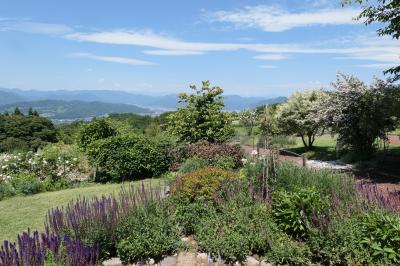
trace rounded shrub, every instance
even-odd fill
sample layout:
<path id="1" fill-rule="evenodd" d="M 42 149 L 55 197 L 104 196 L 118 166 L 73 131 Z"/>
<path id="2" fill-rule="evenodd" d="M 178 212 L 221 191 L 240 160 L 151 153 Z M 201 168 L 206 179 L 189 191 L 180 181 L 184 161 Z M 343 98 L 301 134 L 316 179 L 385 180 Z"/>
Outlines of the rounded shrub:
<path id="1" fill-rule="evenodd" d="M 238 179 L 238 175 L 235 172 L 229 171 L 214 167 L 206 167 L 183 175 L 177 178 L 175 182 L 172 187 L 172 191 L 175 196 L 191 201 L 212 201 L 221 187 L 225 182 L 233 182 Z"/>
<path id="2" fill-rule="evenodd" d="M 17 193 L 28 195 L 39 193 L 43 191 L 44 189 L 42 182 L 33 174 L 25 173 L 20 173 L 15 175 L 14 175 L 12 179 L 11 178 L 11 183 Z"/>
<path id="3" fill-rule="evenodd" d="M 196 229 L 196 238 L 201 249 L 205 252 L 215 255 L 219 255 L 228 262 L 241 261 L 245 259 L 247 255 L 254 254 L 264 255 L 271 249 L 270 245 L 276 237 L 279 232 L 277 225 L 273 221 L 270 211 L 266 205 L 262 204 L 244 204 L 241 199 L 238 200 L 230 200 L 219 210 L 212 208 L 208 216 L 202 218 Z"/>
<path id="4" fill-rule="evenodd" d="M 116 136 L 96 141 L 89 146 L 88 151 L 88 155 L 104 176 L 108 177 L 114 180 L 126 180 L 146 177 L 159 176 L 167 170 L 169 165 L 169 159 L 162 146 L 159 146 L 157 142 L 151 140 L 143 136 L 137 135 L 123 135 L 121 136 Z"/>
<path id="5" fill-rule="evenodd" d="M 211 165 L 218 165 L 216 164 L 220 157 L 228 156 L 228 157 L 232 158 L 234 165 L 234 169 L 238 168 L 242 166 L 242 161 L 241 161 L 244 157 L 244 152 L 240 145 L 220 144 L 211 143 L 206 141 L 199 141 L 201 142 L 194 143 L 187 146 L 181 147 L 173 150 L 171 154 L 172 160 L 171 168 L 178 169 L 181 164 L 186 160 L 195 156 L 199 157 L 207 161 Z"/>
<path id="6" fill-rule="evenodd" d="M 227 170 L 231 170 L 235 168 L 235 163 L 232 157 L 228 156 L 220 156 L 215 163 L 215 166 L 220 168 L 223 169 Z"/>
<path id="7" fill-rule="evenodd" d="M 117 229 L 117 252 L 123 262 L 130 263 L 140 260 L 144 260 L 151 258 L 158 260 L 164 255 L 170 254 L 176 251 L 180 243 L 178 231 L 168 213 L 168 211 L 165 205 L 161 203 L 151 203 L 134 209 L 127 217 L 123 218 Z"/>

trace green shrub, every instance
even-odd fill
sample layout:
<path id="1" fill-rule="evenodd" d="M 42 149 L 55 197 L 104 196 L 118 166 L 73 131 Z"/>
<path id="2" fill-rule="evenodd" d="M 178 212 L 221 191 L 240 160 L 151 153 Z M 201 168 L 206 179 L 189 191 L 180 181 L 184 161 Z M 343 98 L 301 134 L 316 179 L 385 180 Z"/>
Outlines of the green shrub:
<path id="1" fill-rule="evenodd" d="M 187 159 L 181 166 L 179 170 L 179 173 L 182 174 L 188 173 L 206 167 L 208 163 L 207 162 L 207 161 L 199 157 L 195 156 L 194 157 Z"/>
<path id="2" fill-rule="evenodd" d="M 116 129 L 108 122 L 104 119 L 94 119 L 94 120 L 87 124 L 82 127 L 78 134 L 78 138 L 77 141 L 80 148 L 84 151 L 86 151 L 89 146 L 96 141 L 101 139 L 105 139 L 109 137 L 116 136 L 118 133 Z"/>
<path id="3" fill-rule="evenodd" d="M 99 169 L 103 176 L 112 178 L 114 180 L 126 180 L 147 177 L 158 176 L 167 170 L 169 165 L 169 159 L 162 147 L 159 146 L 157 142 L 151 140 L 143 136 L 135 135 L 125 135 L 121 136 L 116 136 L 96 141 L 89 146 L 88 150 L 88 154 L 92 160 L 100 169 Z"/>
<path id="4" fill-rule="evenodd" d="M 301 189 L 296 192 L 278 191 L 273 194 L 272 207 L 275 220 L 286 233 L 298 238 L 305 238 L 311 227 L 311 221 L 312 215 L 317 215 L 323 210 L 324 202 L 319 193 L 314 189 Z"/>
<path id="5" fill-rule="evenodd" d="M 176 202 L 174 209 L 174 216 L 175 220 L 179 226 L 181 232 L 185 235 L 190 235 L 195 234 L 198 222 L 204 217 L 207 217 L 210 213 L 210 209 L 211 207 L 204 203 L 198 202 L 189 203 L 189 202 L 185 204 L 181 202 Z"/>
<path id="6" fill-rule="evenodd" d="M 121 259 L 126 263 L 148 258 L 159 259 L 164 255 L 170 254 L 176 251 L 180 243 L 179 235 L 177 230 L 169 215 L 166 207 L 161 203 L 154 203 L 137 208 L 134 210 L 126 217 L 122 221 L 118 226 L 117 231 L 117 252 Z"/>
<path id="7" fill-rule="evenodd" d="M 228 156 L 220 156 L 215 163 L 215 166 L 225 170 L 231 170 L 235 168 L 235 163 L 232 157 Z"/>
<path id="8" fill-rule="evenodd" d="M 208 216 L 202 218 L 196 230 L 196 238 L 201 249 L 206 252 L 216 255 L 219 254 L 224 259 L 231 262 L 239 260 L 244 260 L 246 256 L 253 253 L 263 255 L 271 248 L 270 244 L 278 233 L 278 229 L 272 218 L 269 210 L 267 206 L 262 204 L 244 204 L 241 198 L 230 201 L 219 210 L 212 208 Z"/>
<path id="9" fill-rule="evenodd" d="M 241 161 L 244 157 L 244 152 L 240 145 L 218 144 L 210 143 L 206 141 L 202 141 L 186 146 L 174 149 L 171 154 L 172 158 L 172 163 L 171 165 L 172 169 L 178 169 L 181 164 L 187 160 L 185 159 L 191 158 L 195 156 L 202 158 L 207 161 L 211 165 L 216 165 L 216 163 L 220 157 L 225 156 L 231 157 L 234 163 L 234 168 L 238 168 L 242 166 L 242 161 Z"/>
<path id="10" fill-rule="evenodd" d="M 367 212 L 354 215 L 348 219 L 338 218 L 334 219 L 326 230 L 313 230 L 308 241 L 315 258 L 325 264 L 368 265 L 397 265 L 400 261 L 400 218 L 398 215 L 385 213 L 380 210 L 373 210 Z"/>
<path id="11" fill-rule="evenodd" d="M 21 173 L 14 175 L 12 179 L 11 178 L 11 183 L 17 193 L 21 194 L 28 195 L 39 193 L 43 191 L 43 186 L 42 182 L 38 180 L 38 179 L 35 175 L 26 173 Z"/>
<path id="12" fill-rule="evenodd" d="M 281 235 L 274 239 L 271 246 L 271 250 L 267 254 L 267 258 L 268 262 L 273 263 L 273 265 L 310 265 L 310 251 L 308 247 L 304 244 L 293 241 L 285 235 Z"/>
<path id="13" fill-rule="evenodd" d="M 179 198 L 191 201 L 212 201 L 221 187 L 225 182 L 234 181 L 238 179 L 237 174 L 231 171 L 228 171 L 213 167 L 206 167 L 183 175 L 177 178 L 175 182 L 172 187 L 172 193 Z"/>
<path id="14" fill-rule="evenodd" d="M 14 188 L 10 182 L 4 183 L 6 182 L 0 182 L 0 200 L 2 200 L 9 197 L 15 196 L 17 192 L 16 192 Z"/>

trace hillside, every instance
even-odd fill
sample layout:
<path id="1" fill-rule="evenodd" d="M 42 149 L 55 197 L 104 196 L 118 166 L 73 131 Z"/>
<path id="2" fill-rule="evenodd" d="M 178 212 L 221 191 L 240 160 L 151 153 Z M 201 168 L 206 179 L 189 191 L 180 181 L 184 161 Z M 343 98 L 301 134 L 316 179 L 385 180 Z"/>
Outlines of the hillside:
<path id="1" fill-rule="evenodd" d="M 40 115 L 55 120 L 65 120 L 88 119 L 95 117 L 103 116 L 112 113 L 125 113 L 148 114 L 152 114 L 151 110 L 133 105 L 98 102 L 89 102 L 73 100 L 74 101 L 52 100 L 41 100 L 37 101 L 31 101 L 12 103 L 0 106 L 0 112 L 6 112 L 4 111 L 12 112 L 17 105 L 23 113 L 27 113 L 30 107 L 38 111 Z"/>
<path id="2" fill-rule="evenodd" d="M 3 102 L 0 101 L 0 105 L 8 104 L 26 101 L 58 100 L 67 101 L 97 102 L 134 105 L 160 111 L 169 111 L 176 108 L 178 98 L 176 94 L 169 94 L 161 96 L 149 95 L 120 91 L 108 90 L 84 90 L 70 91 L 64 90 L 44 91 L 30 90 L 10 89 L 0 88 L 0 98 Z M 237 95 L 224 95 L 226 108 L 225 109 L 229 111 L 237 111 L 249 108 L 253 108 L 260 105 L 267 104 L 278 103 L 284 101 L 286 97 L 269 98 L 263 97 L 245 97 Z"/>

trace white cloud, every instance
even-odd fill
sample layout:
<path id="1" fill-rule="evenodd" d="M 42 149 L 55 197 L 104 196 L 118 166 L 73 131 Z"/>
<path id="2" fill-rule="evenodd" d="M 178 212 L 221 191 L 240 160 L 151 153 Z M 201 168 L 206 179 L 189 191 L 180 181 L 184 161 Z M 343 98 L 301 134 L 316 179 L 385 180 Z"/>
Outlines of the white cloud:
<path id="1" fill-rule="evenodd" d="M 273 69 L 278 68 L 276 66 L 272 65 L 260 65 L 261 68 L 269 69 Z"/>
<path id="2" fill-rule="evenodd" d="M 175 50 L 144 50 L 143 53 L 151 55 L 171 56 L 190 55 L 198 55 L 203 54 L 205 53 L 201 51 Z"/>
<path id="3" fill-rule="evenodd" d="M 206 16 L 213 22 L 221 22 L 230 23 L 238 27 L 251 28 L 256 28 L 268 32 L 280 32 L 289 30 L 295 28 L 319 25 L 343 25 L 356 23 L 353 18 L 360 14 L 358 9 L 349 8 L 323 9 L 292 13 L 277 7 L 264 5 L 259 5 L 257 6 L 249 6 L 231 11 L 218 11 Z"/>
<path id="4" fill-rule="evenodd" d="M 386 69 L 391 68 L 395 66 L 394 64 L 388 64 L 382 63 L 384 64 L 365 64 L 356 65 L 354 66 L 364 68 L 379 69 Z"/>
<path id="5" fill-rule="evenodd" d="M 287 56 L 280 54 L 264 54 L 260 55 L 254 56 L 254 58 L 260 60 L 277 61 L 287 59 Z"/>
<path id="6" fill-rule="evenodd" d="M 133 65 L 154 65 L 155 63 L 147 61 L 136 59 L 123 57 L 107 56 L 101 56 L 93 54 L 87 53 L 74 53 L 69 56 L 80 58 L 84 58 L 101 61 L 108 62 L 124 64 Z"/>
<path id="7" fill-rule="evenodd" d="M 28 20 L 4 19 L 0 21 L 0 31 L 17 31 L 30 33 L 41 34 L 56 35 L 60 35 L 67 34 L 73 32 L 73 29 L 65 25 L 61 24 L 41 23 Z"/>

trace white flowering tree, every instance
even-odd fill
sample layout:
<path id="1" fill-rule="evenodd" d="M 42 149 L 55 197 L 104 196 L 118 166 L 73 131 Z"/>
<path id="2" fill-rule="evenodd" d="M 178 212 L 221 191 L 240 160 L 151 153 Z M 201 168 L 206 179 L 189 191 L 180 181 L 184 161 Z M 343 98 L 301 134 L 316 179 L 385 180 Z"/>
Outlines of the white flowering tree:
<path id="1" fill-rule="evenodd" d="M 317 135 L 322 133 L 324 128 L 324 117 L 320 114 L 327 97 L 327 93 L 321 90 L 314 90 L 312 91 L 297 92 L 290 96 L 288 100 L 277 107 L 276 115 L 278 126 L 282 133 L 290 135 L 294 134 L 300 137 L 306 149 L 311 149 Z"/>
<path id="2" fill-rule="evenodd" d="M 357 78 L 350 75 L 339 74 L 337 80 L 333 85 L 335 90 L 331 95 L 329 100 L 324 106 L 325 120 L 328 126 L 332 128 L 334 133 L 338 133 L 338 140 L 341 144 L 354 151 L 365 154 L 371 154 L 374 150 L 374 143 L 379 138 L 385 141 L 387 132 L 394 129 L 397 121 L 395 104 L 399 102 L 398 95 L 399 88 L 394 85 L 378 79 L 372 84 L 368 86 Z"/>

